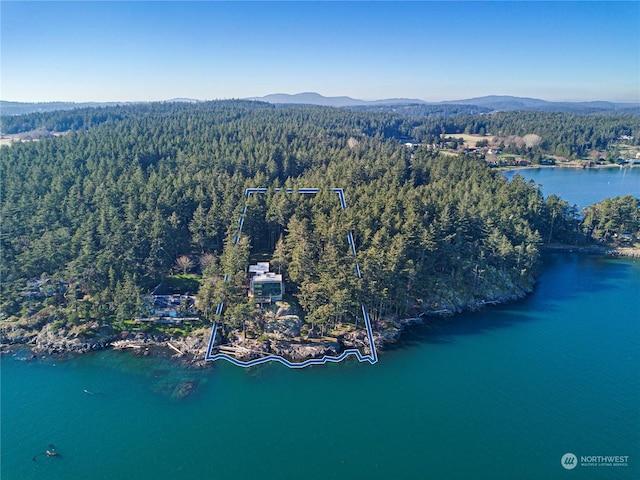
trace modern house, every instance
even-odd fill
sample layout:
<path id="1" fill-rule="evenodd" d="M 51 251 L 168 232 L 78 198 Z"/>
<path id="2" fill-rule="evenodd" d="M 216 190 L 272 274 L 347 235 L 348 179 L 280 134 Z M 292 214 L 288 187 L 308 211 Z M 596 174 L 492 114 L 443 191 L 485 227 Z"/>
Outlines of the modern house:
<path id="1" fill-rule="evenodd" d="M 156 321 L 160 323 L 174 323 L 168 321 L 192 320 L 196 319 L 195 298 L 193 295 L 172 293 L 164 284 L 159 284 L 150 295 L 146 297 L 146 310 L 144 313 L 150 317 L 140 318 L 137 320 L 152 321 Z"/>
<path id="2" fill-rule="evenodd" d="M 249 296 L 261 303 L 265 302 L 282 301 L 284 293 L 284 284 L 281 274 L 276 274 L 269 271 L 269 262 L 259 262 L 255 265 L 250 265 L 249 268 L 250 281 Z"/>
<path id="3" fill-rule="evenodd" d="M 169 317 L 176 318 L 180 316 L 182 304 L 182 300 L 181 295 L 152 295 L 149 304 L 149 309 L 151 314 L 158 317 Z"/>

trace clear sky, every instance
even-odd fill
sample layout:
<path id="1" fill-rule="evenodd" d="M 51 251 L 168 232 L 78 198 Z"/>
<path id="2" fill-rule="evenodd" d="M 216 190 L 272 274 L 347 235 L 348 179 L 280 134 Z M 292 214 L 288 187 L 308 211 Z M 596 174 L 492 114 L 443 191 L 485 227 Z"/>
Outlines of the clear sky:
<path id="1" fill-rule="evenodd" d="M 408 97 L 430 101 L 451 100 L 492 94 L 526 96 L 554 100 L 589 100 L 640 101 L 640 2 L 371 2 L 118 2 L 28 2 L 4 0 L 0 2 L 1 24 L 0 99 L 18 101 L 149 101 L 181 97 L 201 99 L 239 98 L 276 93 L 317 92 L 327 96 L 345 95 L 365 99 Z"/>

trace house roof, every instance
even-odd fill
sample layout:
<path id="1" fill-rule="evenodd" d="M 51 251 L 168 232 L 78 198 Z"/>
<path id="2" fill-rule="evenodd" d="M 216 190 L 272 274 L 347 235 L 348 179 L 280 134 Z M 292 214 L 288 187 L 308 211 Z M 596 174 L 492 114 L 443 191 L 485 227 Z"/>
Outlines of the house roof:
<path id="1" fill-rule="evenodd" d="M 265 272 L 257 275 L 253 278 L 253 282 L 282 282 L 282 275 L 280 274 L 276 274 L 272 272 Z"/>
<path id="2" fill-rule="evenodd" d="M 268 272 L 270 267 L 269 262 L 258 262 L 254 265 L 250 265 L 249 268 L 249 273 L 253 273 L 260 274 Z"/>

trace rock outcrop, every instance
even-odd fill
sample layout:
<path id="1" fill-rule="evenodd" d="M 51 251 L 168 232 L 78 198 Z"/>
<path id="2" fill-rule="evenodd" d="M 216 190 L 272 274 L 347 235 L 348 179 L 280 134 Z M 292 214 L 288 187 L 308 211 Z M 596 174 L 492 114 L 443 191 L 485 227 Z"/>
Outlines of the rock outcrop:
<path id="1" fill-rule="evenodd" d="M 110 345 L 115 335 L 113 332 L 101 332 L 93 331 L 90 333 L 81 334 L 73 329 L 55 328 L 54 324 L 46 324 L 30 342 L 32 345 L 32 350 L 37 354 L 47 354 L 54 355 L 70 353 L 84 353 L 103 349 Z"/>
<path id="2" fill-rule="evenodd" d="M 275 334 L 281 338 L 293 338 L 299 336 L 303 322 L 298 315 L 282 315 L 270 320 L 265 323 L 265 332 Z"/>
<path id="3" fill-rule="evenodd" d="M 339 354 L 342 349 L 340 344 L 336 342 L 325 341 L 310 343 L 275 341 L 270 341 L 270 349 L 271 353 L 282 357 L 293 362 L 299 363 L 312 358 L 320 358 L 324 356 L 335 356 Z"/>

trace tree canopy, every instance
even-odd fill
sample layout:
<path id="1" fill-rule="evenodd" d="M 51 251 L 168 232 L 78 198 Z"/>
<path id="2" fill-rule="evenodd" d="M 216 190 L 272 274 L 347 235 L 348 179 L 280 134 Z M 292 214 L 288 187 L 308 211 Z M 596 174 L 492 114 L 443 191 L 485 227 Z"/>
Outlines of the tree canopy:
<path id="1" fill-rule="evenodd" d="M 277 265 L 297 287 L 301 302 L 317 322 L 349 316 L 361 301 L 369 304 L 374 317 L 443 308 L 457 308 L 470 302 L 525 292 L 532 287 L 537 274 L 540 242 L 575 232 L 573 217 L 559 199 L 545 202 L 538 188 L 518 177 L 510 182 L 473 157 L 444 157 L 425 149 L 407 150 L 398 139 L 430 134 L 434 127 L 425 122 L 388 113 L 304 106 L 282 107 L 248 101 L 222 101 L 193 104 L 147 104 L 28 115 L 3 120 L 5 132 L 37 127 L 71 131 L 64 136 L 14 144 L 1 148 L 2 280 L 2 311 L 5 316 L 30 315 L 42 308 L 74 309 L 80 319 L 132 317 L 139 306 L 141 296 L 173 271 L 195 270 L 204 275 L 203 312 L 210 317 L 216 300 L 233 295 L 219 278 L 225 273 L 244 274 L 250 254 L 272 252 Z M 312 199 L 270 192 L 251 199 L 240 244 L 231 243 L 246 187 L 315 187 L 325 192 Z M 63 282 L 73 294 L 37 297 L 28 294 L 28 280 L 37 278 Z M 514 121 L 513 117 L 470 118 L 462 129 L 497 131 L 498 122 Z M 353 230 L 363 279 L 355 279 L 346 233 Z M 344 212 L 328 188 L 343 187 L 350 207 Z M 239 319 L 249 311 L 238 307 L 233 315 Z M 617 136 L 622 130 L 614 119 L 611 127 Z M 462 116 L 455 120 L 456 129 L 462 127 Z M 571 136 L 571 145 L 581 143 Z"/>

